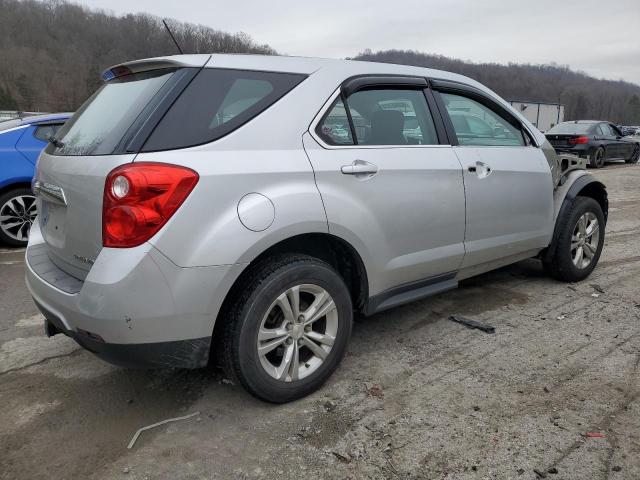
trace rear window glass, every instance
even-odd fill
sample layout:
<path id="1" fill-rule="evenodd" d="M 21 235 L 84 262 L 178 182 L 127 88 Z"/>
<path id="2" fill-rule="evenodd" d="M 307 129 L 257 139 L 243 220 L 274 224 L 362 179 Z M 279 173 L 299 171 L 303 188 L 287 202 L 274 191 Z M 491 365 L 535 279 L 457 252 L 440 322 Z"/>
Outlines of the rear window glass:
<path id="1" fill-rule="evenodd" d="M 162 87 L 175 74 L 175 69 L 162 69 L 152 71 L 132 74 L 110 80 L 101 87 L 58 132 L 57 138 L 61 143 L 56 147 L 50 144 L 48 152 L 59 155 L 104 155 L 113 153 L 127 131 L 146 106 Z"/>
<path id="2" fill-rule="evenodd" d="M 143 151 L 151 151 L 182 148 L 210 142 L 220 138 L 236 129 L 262 112 L 300 83 L 307 76 L 298 74 L 222 69 L 204 69 L 197 75 L 164 116 L 142 148 Z"/>
<path id="3" fill-rule="evenodd" d="M 560 123 L 552 128 L 545 133 L 550 134 L 578 134 L 589 133 L 594 126 L 594 124 L 582 123 Z"/>

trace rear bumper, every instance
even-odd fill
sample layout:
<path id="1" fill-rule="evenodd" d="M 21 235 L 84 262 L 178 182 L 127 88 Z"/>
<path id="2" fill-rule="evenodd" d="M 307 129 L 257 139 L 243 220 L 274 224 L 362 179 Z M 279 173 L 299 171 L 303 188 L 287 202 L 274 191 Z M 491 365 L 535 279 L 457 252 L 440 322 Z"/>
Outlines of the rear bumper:
<path id="1" fill-rule="evenodd" d="M 66 278 L 62 271 L 59 276 L 39 264 L 35 267 L 29 262 L 31 248 L 42 250 L 42 239 L 36 222 L 30 236 L 26 257 L 26 282 L 36 304 L 54 329 L 71 337 L 84 347 L 109 362 L 130 367 L 170 367 L 193 368 L 206 365 L 209 356 L 210 342 L 216 317 L 225 295 L 243 267 L 239 265 L 192 268 L 179 268 L 148 243 L 132 249 L 102 249 L 85 280 L 71 293 L 56 286 L 57 278 Z M 52 264 L 50 269 L 58 268 Z"/>
<path id="2" fill-rule="evenodd" d="M 84 348 L 104 360 L 116 365 L 129 368 L 160 368 L 164 367 L 187 368 L 197 368 L 207 365 L 211 341 L 211 337 L 204 337 L 199 339 L 137 344 L 121 344 L 107 343 L 94 334 L 80 330 L 66 330 L 64 323 L 44 306 L 35 301 L 37 307 L 45 317 L 45 331 L 50 336 L 60 333 L 69 336 Z"/>
<path id="3" fill-rule="evenodd" d="M 554 147 L 557 152 L 570 153 L 578 156 L 583 158 L 590 159 L 592 155 L 593 148 L 588 145 L 577 145 L 575 146 L 556 146 Z"/>

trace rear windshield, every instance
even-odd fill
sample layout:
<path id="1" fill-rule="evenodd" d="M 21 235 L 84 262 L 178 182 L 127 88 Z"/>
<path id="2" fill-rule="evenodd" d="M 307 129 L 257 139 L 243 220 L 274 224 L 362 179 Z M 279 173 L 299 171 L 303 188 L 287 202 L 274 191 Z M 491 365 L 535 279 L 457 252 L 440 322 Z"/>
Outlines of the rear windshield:
<path id="1" fill-rule="evenodd" d="M 228 134 L 253 118 L 272 105 L 302 81 L 307 76 L 298 74 L 226 69 L 203 69 L 190 84 L 171 107 L 152 133 L 143 147 L 142 151 L 153 151 L 180 148 L 211 142 Z"/>
<path id="2" fill-rule="evenodd" d="M 595 124 L 585 123 L 573 123 L 570 122 L 566 123 L 561 123 L 555 126 L 546 132 L 548 134 L 582 134 L 589 133 L 591 129 L 595 126 Z"/>
<path id="3" fill-rule="evenodd" d="M 150 101 L 175 73 L 175 69 L 163 69 L 127 75 L 110 80 L 99 89 L 60 130 L 57 136 L 58 146 L 50 145 L 47 152 L 59 155 L 101 155 L 112 154 L 130 127 Z"/>

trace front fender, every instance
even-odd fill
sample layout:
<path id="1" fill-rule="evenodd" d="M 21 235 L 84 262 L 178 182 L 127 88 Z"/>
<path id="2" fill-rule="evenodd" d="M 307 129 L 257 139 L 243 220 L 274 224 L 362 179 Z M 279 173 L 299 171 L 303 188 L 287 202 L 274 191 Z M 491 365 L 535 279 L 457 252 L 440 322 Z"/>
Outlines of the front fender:
<path id="1" fill-rule="evenodd" d="M 577 196 L 581 195 L 593 198 L 601 204 L 606 224 L 608 216 L 608 199 L 606 186 L 587 171 L 577 170 L 568 173 L 562 183 L 554 193 L 554 220 L 555 224 L 550 246 L 543 255 L 543 259 L 548 260 L 553 257 L 556 240 L 560 233 L 559 228 L 559 219 L 563 218 L 571 209 Z"/>

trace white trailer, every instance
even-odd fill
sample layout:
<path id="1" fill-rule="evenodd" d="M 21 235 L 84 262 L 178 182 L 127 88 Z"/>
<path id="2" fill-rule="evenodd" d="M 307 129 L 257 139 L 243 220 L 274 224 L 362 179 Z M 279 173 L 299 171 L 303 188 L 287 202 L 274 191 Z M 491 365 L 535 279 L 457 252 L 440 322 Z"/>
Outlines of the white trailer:
<path id="1" fill-rule="evenodd" d="M 564 121 L 564 105 L 557 103 L 536 102 L 514 101 L 510 101 L 510 104 L 539 129 L 543 132 L 548 130 L 557 124 Z"/>

